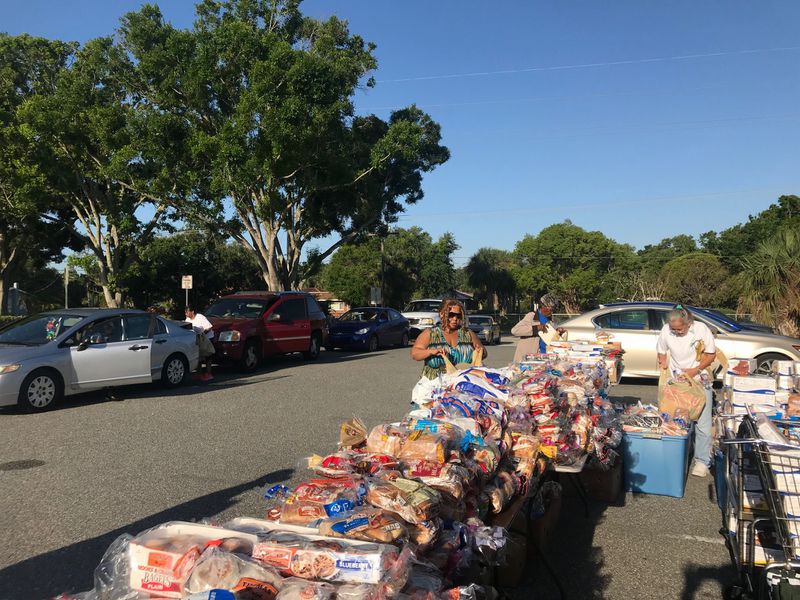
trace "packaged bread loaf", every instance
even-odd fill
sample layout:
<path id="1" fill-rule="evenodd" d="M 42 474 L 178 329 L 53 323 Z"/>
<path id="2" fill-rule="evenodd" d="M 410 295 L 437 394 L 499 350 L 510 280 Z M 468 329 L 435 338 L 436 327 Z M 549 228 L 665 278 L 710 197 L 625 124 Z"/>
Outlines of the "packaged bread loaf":
<path id="1" fill-rule="evenodd" d="M 408 533 L 405 525 L 402 520 L 387 511 L 372 507 L 363 507 L 342 516 L 329 518 L 320 522 L 318 528 L 321 535 L 377 542 L 388 543 L 407 537 Z"/>
<path id="2" fill-rule="evenodd" d="M 380 480 L 371 480 L 368 486 L 367 501 L 374 506 L 399 514 L 401 518 L 410 523 L 419 524 L 438 515 L 441 499 L 439 492 L 419 482 L 401 478 L 392 481 Z"/>
<path id="3" fill-rule="evenodd" d="M 418 460 L 435 461 L 443 464 L 448 459 L 448 443 L 446 438 L 438 434 L 423 430 L 413 430 L 405 440 L 396 456 L 400 460 L 404 462 Z"/>
<path id="4" fill-rule="evenodd" d="M 299 485 L 285 500 L 279 520 L 283 523 L 299 525 L 308 525 L 318 520 L 353 510 L 357 506 L 361 504 L 361 488 L 363 484 L 360 480 L 352 478 L 324 479 L 320 478 L 310 480 Z"/>
<path id="5" fill-rule="evenodd" d="M 367 438 L 366 447 L 368 453 L 385 454 L 397 457 L 409 433 L 408 429 L 390 424 L 381 424 L 374 427 L 370 432 Z"/>

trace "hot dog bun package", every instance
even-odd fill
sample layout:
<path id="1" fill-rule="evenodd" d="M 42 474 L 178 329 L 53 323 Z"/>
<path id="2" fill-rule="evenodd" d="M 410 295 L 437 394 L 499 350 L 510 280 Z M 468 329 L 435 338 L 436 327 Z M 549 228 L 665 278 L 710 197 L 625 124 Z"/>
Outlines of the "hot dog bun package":
<path id="1" fill-rule="evenodd" d="M 182 598 L 185 592 L 184 585 L 206 549 L 210 547 L 217 547 L 221 550 L 249 555 L 257 539 L 254 535 L 207 525 L 183 522 L 169 522 L 137 535 L 128 543 L 129 583 L 131 590 L 151 593 L 162 598 Z"/>

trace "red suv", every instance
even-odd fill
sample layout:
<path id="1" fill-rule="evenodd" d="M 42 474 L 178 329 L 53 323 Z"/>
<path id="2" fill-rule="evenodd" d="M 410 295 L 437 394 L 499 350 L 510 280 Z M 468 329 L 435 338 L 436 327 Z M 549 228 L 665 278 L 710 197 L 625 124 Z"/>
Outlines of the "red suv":
<path id="1" fill-rule="evenodd" d="M 328 328 L 326 316 L 314 298 L 309 294 L 302 292 L 242 292 L 222 297 L 213 303 L 204 313 L 214 327 L 214 344 L 218 361 L 237 363 L 243 370 L 251 371 L 257 368 L 262 358 L 270 355 L 302 352 L 307 359 L 315 360 L 319 355 L 320 349 L 327 342 Z"/>

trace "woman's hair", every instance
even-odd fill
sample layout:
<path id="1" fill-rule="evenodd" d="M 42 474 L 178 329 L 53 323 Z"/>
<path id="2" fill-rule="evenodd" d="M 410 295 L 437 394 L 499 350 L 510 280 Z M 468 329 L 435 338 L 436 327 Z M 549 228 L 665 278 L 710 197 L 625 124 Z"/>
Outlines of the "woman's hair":
<path id="1" fill-rule="evenodd" d="M 690 311 L 686 309 L 683 305 L 677 304 L 672 308 L 668 314 L 667 321 L 670 322 L 674 320 L 681 320 L 687 324 L 691 324 L 693 321 L 693 317 Z"/>
<path id="2" fill-rule="evenodd" d="M 466 329 L 467 328 L 465 308 L 461 302 L 453 298 L 444 298 L 440 304 L 439 313 L 443 326 L 448 324 L 447 315 L 451 308 L 455 306 L 460 307 L 462 313 L 461 328 Z"/>

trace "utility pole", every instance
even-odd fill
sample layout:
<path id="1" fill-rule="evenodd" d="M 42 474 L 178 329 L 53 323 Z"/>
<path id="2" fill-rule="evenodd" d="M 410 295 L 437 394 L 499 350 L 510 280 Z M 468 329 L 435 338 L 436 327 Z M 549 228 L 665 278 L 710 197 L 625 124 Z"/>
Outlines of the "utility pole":
<path id="1" fill-rule="evenodd" d="M 381 267 L 380 289 L 381 293 L 381 306 L 385 306 L 384 293 L 385 267 L 384 241 L 384 236 L 380 236 Z"/>
<path id="2" fill-rule="evenodd" d="M 69 280 L 69 265 L 65 263 L 64 278 L 64 308 L 67 309 L 69 308 L 68 304 L 69 304 L 68 296 Z"/>

